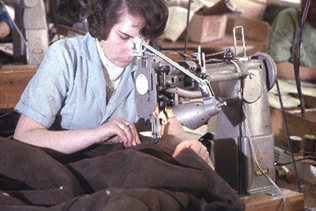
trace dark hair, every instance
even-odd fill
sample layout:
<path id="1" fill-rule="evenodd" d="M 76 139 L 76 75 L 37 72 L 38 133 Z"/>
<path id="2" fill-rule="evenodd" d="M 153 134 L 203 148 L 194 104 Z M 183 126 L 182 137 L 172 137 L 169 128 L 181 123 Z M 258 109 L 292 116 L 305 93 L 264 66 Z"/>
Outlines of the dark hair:
<path id="1" fill-rule="evenodd" d="M 115 24 L 118 23 L 121 16 L 126 11 L 131 15 L 142 17 L 144 19 L 145 23 L 144 27 L 141 29 L 140 34 L 146 38 L 152 40 L 161 36 L 164 32 L 166 24 L 168 17 L 168 9 L 166 5 L 164 0 L 94 0 L 90 7 L 89 11 L 89 15 L 87 19 L 89 32 L 92 36 L 100 40 L 106 40 L 108 37 L 110 31 Z"/>
<path id="2" fill-rule="evenodd" d="M 72 27 L 74 23 L 82 21 L 86 18 L 86 14 L 85 13 L 87 9 L 88 1 L 89 0 L 50 0 L 49 3 L 49 9 L 47 12 L 47 16 L 49 20 L 49 21 L 53 22 L 55 21 L 59 24 L 61 24 Z"/>

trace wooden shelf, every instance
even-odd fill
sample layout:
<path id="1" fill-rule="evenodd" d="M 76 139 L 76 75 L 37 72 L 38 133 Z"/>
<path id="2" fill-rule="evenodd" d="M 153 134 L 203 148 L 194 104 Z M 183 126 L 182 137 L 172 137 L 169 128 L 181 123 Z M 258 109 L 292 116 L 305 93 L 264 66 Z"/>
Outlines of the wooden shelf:
<path id="1" fill-rule="evenodd" d="M 246 206 L 246 211 L 282 211 L 283 209 L 283 199 L 281 195 L 276 196 L 262 195 L 258 195 L 256 196 L 251 196 L 241 197 L 241 198 L 244 202 Z M 305 194 L 294 191 L 285 189 L 281 189 L 286 201 L 285 206 L 285 211 L 304 211 L 304 195 Z"/>
<path id="2" fill-rule="evenodd" d="M 0 113 L 12 112 L 17 102 L 19 101 L 20 97 L 26 86 L 37 70 L 38 66 L 39 65 L 4 65 L 0 71 Z"/>

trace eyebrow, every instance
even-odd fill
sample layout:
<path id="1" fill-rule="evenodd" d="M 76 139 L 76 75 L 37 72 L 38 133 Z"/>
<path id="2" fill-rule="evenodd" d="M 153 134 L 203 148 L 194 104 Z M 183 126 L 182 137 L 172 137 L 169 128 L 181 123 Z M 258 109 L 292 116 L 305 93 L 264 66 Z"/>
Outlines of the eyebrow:
<path id="1" fill-rule="evenodd" d="M 134 38 L 134 37 L 126 33 L 119 30 L 118 29 L 119 33 L 122 33 L 120 34 L 124 35 L 130 38 Z"/>

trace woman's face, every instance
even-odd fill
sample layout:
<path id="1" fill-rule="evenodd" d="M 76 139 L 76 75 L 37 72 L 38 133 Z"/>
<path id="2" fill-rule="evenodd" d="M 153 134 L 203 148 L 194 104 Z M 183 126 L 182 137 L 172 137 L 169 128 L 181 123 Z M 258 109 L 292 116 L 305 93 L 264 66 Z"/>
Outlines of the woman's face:
<path id="1" fill-rule="evenodd" d="M 135 58 L 133 55 L 134 37 L 141 36 L 139 33 L 144 24 L 143 18 L 131 16 L 126 11 L 118 23 L 114 25 L 110 31 L 109 35 L 107 40 L 101 40 L 100 43 L 106 57 L 114 64 L 120 67 L 125 67 L 132 62 Z"/>

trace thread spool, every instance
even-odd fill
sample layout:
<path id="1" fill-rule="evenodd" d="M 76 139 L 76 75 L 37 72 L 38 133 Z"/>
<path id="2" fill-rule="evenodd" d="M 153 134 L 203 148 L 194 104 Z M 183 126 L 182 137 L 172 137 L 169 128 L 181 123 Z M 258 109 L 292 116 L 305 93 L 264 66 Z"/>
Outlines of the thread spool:
<path id="1" fill-rule="evenodd" d="M 300 152 L 301 144 L 303 139 L 299 136 L 291 136 L 289 137 L 292 151 L 293 154 L 299 154 Z"/>
<path id="2" fill-rule="evenodd" d="M 316 137 L 315 135 L 307 134 L 303 136 L 304 138 L 304 145 L 303 150 L 302 150 L 304 154 L 314 154 L 315 152 L 315 147 Z"/>

